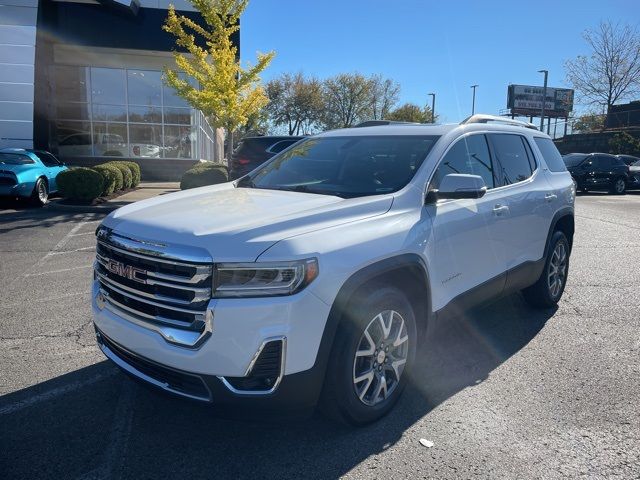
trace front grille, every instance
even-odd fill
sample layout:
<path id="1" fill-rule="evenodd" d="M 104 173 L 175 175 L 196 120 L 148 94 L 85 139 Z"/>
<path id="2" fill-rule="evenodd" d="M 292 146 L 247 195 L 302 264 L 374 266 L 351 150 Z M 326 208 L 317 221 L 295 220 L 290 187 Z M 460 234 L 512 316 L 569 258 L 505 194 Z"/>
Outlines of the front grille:
<path id="1" fill-rule="evenodd" d="M 284 345 L 284 339 L 270 341 L 265 343 L 257 358 L 251 367 L 246 377 L 225 377 L 226 382 L 234 389 L 239 392 L 250 393 L 268 392 L 276 388 L 281 377 L 283 365 L 282 365 Z"/>
<path id="2" fill-rule="evenodd" d="M 110 242 L 110 235 L 99 235 L 96 250 L 95 273 L 106 304 L 120 313 L 155 327 L 168 327 L 192 332 L 203 333 L 206 328 L 206 309 L 211 296 L 212 274 L 211 262 L 207 264 L 157 257 L 140 252 L 140 248 L 130 249 L 117 242 Z"/>
<path id="3" fill-rule="evenodd" d="M 156 381 L 161 386 L 167 390 L 186 396 L 203 400 L 211 400 L 210 392 L 203 381 L 201 377 L 165 367 L 130 352 L 113 341 L 100 332 L 98 332 L 98 340 L 103 346 L 107 347 L 109 351 L 133 370 L 126 368 L 131 373 L 139 377 L 144 378 L 138 372 Z"/>

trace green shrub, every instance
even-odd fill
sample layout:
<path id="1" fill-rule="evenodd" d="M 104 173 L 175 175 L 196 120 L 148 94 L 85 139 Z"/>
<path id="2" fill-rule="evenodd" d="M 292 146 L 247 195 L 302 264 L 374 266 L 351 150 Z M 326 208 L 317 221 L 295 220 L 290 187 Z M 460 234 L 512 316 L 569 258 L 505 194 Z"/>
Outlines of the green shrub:
<path id="1" fill-rule="evenodd" d="M 104 185 L 102 195 L 109 195 L 116 191 L 121 190 L 123 186 L 123 175 L 119 168 L 113 165 L 107 164 L 100 164 L 91 168 L 100 173 L 103 177 Z"/>
<path id="2" fill-rule="evenodd" d="M 77 200 L 90 201 L 100 196 L 104 190 L 104 182 L 103 175 L 97 171 L 89 168 L 80 167 L 61 172 L 56 178 L 60 193 L 63 197 Z"/>
<path id="3" fill-rule="evenodd" d="M 130 170 L 132 174 L 132 187 L 136 187 L 140 183 L 141 177 L 141 170 L 139 164 L 135 162 L 131 161 L 117 161 L 117 163 L 121 163 L 127 166 Z"/>
<path id="4" fill-rule="evenodd" d="M 133 178 L 131 170 L 124 162 L 120 161 L 111 161 L 102 165 L 110 165 L 114 166 L 120 170 L 123 176 L 123 188 L 128 189 L 132 187 Z"/>
<path id="5" fill-rule="evenodd" d="M 182 190 L 204 186 L 228 182 L 228 173 L 226 168 L 222 165 L 207 162 L 198 164 L 184 174 L 181 180 L 180 187 Z"/>

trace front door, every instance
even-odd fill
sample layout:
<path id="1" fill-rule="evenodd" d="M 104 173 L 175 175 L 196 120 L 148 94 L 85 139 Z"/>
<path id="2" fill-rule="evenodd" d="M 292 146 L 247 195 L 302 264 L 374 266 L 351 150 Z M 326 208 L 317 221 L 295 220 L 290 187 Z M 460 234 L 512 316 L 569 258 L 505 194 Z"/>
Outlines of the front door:
<path id="1" fill-rule="evenodd" d="M 479 302 L 490 296 L 500 294 L 505 282 L 506 259 L 494 231 L 497 222 L 502 220 L 509 213 L 497 195 L 491 193 L 496 184 L 495 173 L 485 134 L 471 134 L 458 139 L 447 151 L 440 162 L 429 185 L 429 189 L 437 189 L 444 175 L 455 173 L 482 175 L 489 192 L 479 199 L 441 200 L 434 204 L 424 206 L 432 220 L 432 233 L 430 274 L 432 278 L 432 294 L 433 310 L 437 311 L 448 305 L 463 310 L 467 305 Z"/>

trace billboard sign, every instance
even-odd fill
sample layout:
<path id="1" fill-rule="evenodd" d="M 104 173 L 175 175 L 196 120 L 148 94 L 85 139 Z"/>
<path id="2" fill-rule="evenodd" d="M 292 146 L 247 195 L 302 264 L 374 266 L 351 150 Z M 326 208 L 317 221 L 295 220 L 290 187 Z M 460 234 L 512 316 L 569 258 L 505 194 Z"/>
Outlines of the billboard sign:
<path id="1" fill-rule="evenodd" d="M 544 92 L 544 88 L 540 86 L 514 85 L 509 85 L 507 106 L 513 114 L 529 116 L 539 116 L 541 111 Z M 546 91 L 545 112 L 545 117 L 568 117 L 573 108 L 573 103 L 574 91 L 570 89 L 547 87 Z"/>

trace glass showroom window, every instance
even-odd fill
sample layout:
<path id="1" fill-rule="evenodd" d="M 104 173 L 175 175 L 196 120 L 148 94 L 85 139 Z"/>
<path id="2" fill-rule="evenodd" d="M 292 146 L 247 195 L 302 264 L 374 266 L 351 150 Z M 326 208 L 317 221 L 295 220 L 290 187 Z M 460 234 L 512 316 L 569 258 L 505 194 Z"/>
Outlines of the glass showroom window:
<path id="1" fill-rule="evenodd" d="M 52 74 L 55 92 L 52 144 L 62 157 L 87 156 L 112 156 L 180 159 L 207 158 L 203 153 L 213 151 L 213 145 L 204 145 L 200 142 L 212 143 L 213 135 L 210 127 L 200 112 L 193 109 L 169 87 L 163 85 L 161 71 L 99 67 L 55 66 Z"/>

